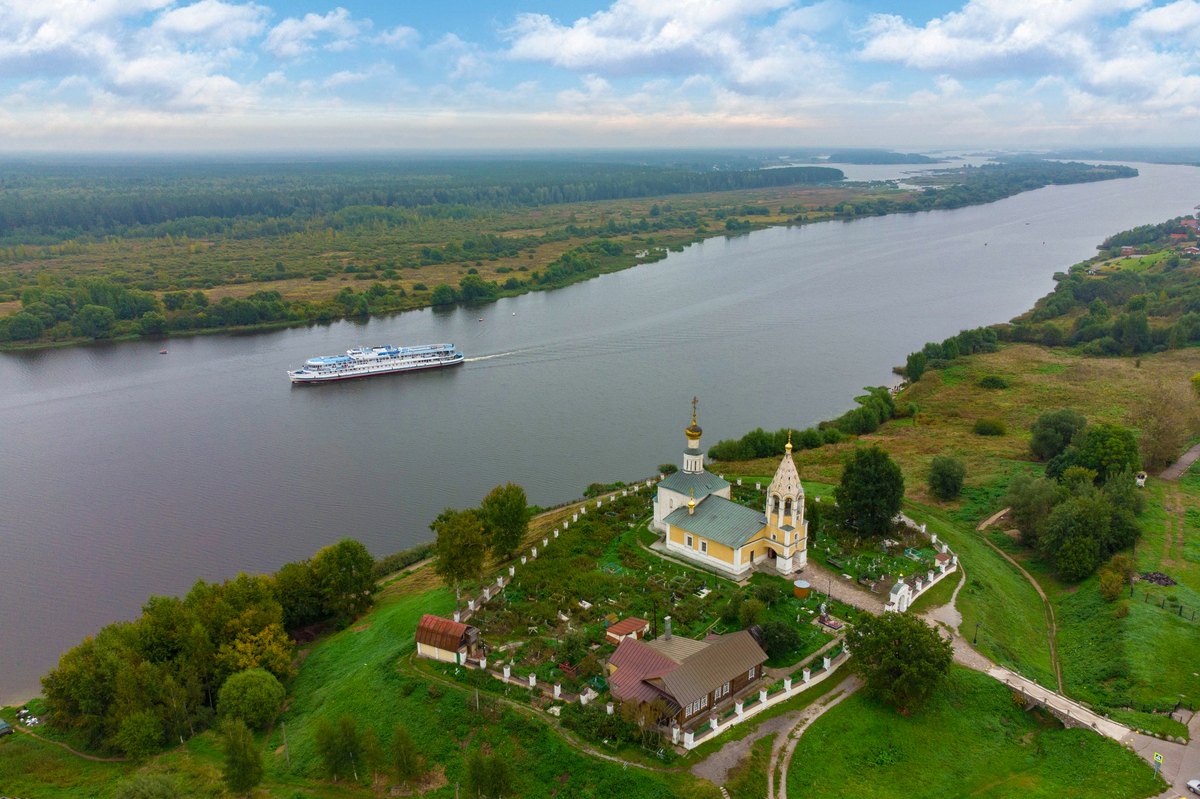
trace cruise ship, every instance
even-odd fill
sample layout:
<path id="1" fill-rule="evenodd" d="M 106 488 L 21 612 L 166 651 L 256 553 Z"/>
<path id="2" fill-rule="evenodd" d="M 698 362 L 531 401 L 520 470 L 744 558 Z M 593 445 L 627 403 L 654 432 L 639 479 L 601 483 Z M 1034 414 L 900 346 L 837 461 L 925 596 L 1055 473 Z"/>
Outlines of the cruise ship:
<path id="1" fill-rule="evenodd" d="M 345 356 L 325 356 L 308 359 L 300 369 L 286 372 L 293 383 L 312 383 L 327 382 L 455 365 L 464 362 L 464 356 L 452 343 L 410 347 L 378 346 L 349 349 Z"/>

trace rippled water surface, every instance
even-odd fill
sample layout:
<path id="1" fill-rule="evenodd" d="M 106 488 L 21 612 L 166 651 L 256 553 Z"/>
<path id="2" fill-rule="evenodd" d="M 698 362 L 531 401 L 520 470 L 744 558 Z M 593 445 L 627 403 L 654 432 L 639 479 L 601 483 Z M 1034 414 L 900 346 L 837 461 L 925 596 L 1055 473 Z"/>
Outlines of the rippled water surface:
<path id="1" fill-rule="evenodd" d="M 511 480 L 526 486 L 532 502 L 547 505 L 578 496 L 589 482 L 646 477 L 659 462 L 679 460 L 692 397 L 698 394 L 705 446 L 755 427 L 804 426 L 843 411 L 864 385 L 884 383 L 909 351 L 968 327 L 1008 320 L 1052 288 L 1051 273 L 1089 256 L 1108 233 L 1190 212 L 1200 199 L 1200 170 L 1138 164 L 1139 179 L 1043 189 L 986 206 L 781 229 L 706 241 L 662 261 L 556 291 L 501 301 L 480 310 L 420 311 L 389 318 L 259 334 L 172 339 L 163 357 L 158 343 L 131 343 L 0 356 L 0 641 L 0 704 L 29 695 L 60 652 L 112 620 L 134 618 L 149 593 L 182 593 L 196 580 L 271 569 L 349 535 L 381 555 L 428 539 L 428 522 L 444 507 L 475 504 L 496 483 Z M 321 386 L 291 386 L 283 372 L 309 357 L 364 344 L 454 342 L 471 360 L 452 369 Z"/>

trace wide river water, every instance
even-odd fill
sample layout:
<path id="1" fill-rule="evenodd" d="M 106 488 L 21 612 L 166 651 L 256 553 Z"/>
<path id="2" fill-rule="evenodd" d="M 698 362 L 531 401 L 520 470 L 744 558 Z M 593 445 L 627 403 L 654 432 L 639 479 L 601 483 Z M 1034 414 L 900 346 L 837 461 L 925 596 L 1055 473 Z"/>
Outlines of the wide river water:
<path id="1" fill-rule="evenodd" d="M 385 318 L 246 335 L 218 335 L 170 340 L 166 357 L 151 341 L 0 356 L 0 705 L 30 696 L 60 653 L 113 620 L 134 618 L 149 594 L 183 594 L 195 580 L 268 571 L 346 536 L 357 538 L 380 556 L 429 539 L 428 523 L 443 507 L 475 505 L 498 482 L 524 485 L 532 502 L 548 506 L 579 496 L 588 483 L 647 477 L 662 462 L 680 460 L 692 396 L 699 396 L 703 447 L 756 427 L 806 426 L 844 411 L 864 386 L 888 383 L 907 353 L 966 328 L 1009 320 L 1052 288 L 1051 274 L 1088 257 L 1105 235 L 1190 212 L 1200 200 L 1200 171 L 1187 167 L 1137 164 L 1137 178 L 1043 189 L 979 207 L 769 230 L 703 242 L 660 261 L 555 291 L 503 300 L 479 310 L 421 311 Z M 364 344 L 454 342 L 470 359 L 454 369 L 320 386 L 291 386 L 284 372 L 309 357 Z M 915 168 L 872 169 L 870 178 L 897 177 Z"/>

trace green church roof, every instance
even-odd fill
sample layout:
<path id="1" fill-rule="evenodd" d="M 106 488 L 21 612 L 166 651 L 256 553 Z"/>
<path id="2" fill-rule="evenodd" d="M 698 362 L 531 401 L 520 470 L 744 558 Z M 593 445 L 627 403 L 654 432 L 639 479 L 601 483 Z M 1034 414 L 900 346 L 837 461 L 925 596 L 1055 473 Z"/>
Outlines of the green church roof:
<path id="1" fill-rule="evenodd" d="M 689 514 L 687 505 L 677 509 L 665 518 L 666 523 L 699 537 L 734 548 L 739 547 L 764 527 L 767 521 L 762 512 L 717 496 L 710 495 L 697 502 L 694 514 Z"/>
<path id="2" fill-rule="evenodd" d="M 676 471 L 665 478 L 658 485 L 686 496 L 694 496 L 697 502 L 703 498 L 730 485 L 730 483 L 721 478 L 706 471 L 695 473 Z"/>

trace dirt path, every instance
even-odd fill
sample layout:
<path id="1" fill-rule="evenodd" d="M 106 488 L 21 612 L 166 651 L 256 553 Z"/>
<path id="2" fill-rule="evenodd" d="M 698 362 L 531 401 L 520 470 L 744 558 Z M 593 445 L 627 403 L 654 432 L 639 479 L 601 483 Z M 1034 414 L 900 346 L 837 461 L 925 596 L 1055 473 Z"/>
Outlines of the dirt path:
<path id="1" fill-rule="evenodd" d="M 1035 589 L 1043 603 L 1047 629 L 1051 660 L 1057 683 L 1058 693 L 1064 694 L 1060 665 L 1056 648 L 1057 626 L 1052 604 L 1038 582 L 1014 559 L 998 547 L 985 536 L 986 528 L 998 520 L 1010 509 L 1006 508 L 979 525 L 977 529 L 981 535 L 981 540 L 994 550 L 1020 571 Z"/>
<path id="2" fill-rule="evenodd" d="M 878 615 L 884 613 L 884 604 L 882 599 L 841 576 L 810 560 L 801 573 L 817 593 L 824 593 L 841 602 Z"/>
<path id="3" fill-rule="evenodd" d="M 80 752 L 63 743 L 51 740 L 38 735 L 25 727 L 17 724 L 11 724 L 12 728 L 18 732 L 23 733 L 45 743 L 61 747 L 74 755 L 83 759 L 95 762 L 127 762 L 127 758 L 118 757 L 108 758 L 104 758 L 88 755 Z"/>
<path id="4" fill-rule="evenodd" d="M 1183 557 L 1185 522 L 1186 507 L 1177 484 L 1171 483 L 1164 487 L 1165 510 L 1168 514 L 1168 522 L 1163 544 L 1162 567 L 1175 567 Z"/>
<path id="5" fill-rule="evenodd" d="M 1200 459 L 1200 444 L 1197 444 L 1187 450 L 1177 461 L 1162 472 L 1159 476 L 1160 479 L 1166 481 L 1174 481 L 1179 479 L 1197 459 Z"/>
<path id="6" fill-rule="evenodd" d="M 787 770 L 799 739 L 808 728 L 823 714 L 860 689 L 864 685 L 857 676 L 852 675 L 839 684 L 833 693 L 803 711 L 800 717 L 787 734 L 778 738 L 773 746 L 768 775 L 768 799 L 787 799 Z M 779 768 L 780 777 L 777 795 L 774 782 L 777 764 Z"/>

